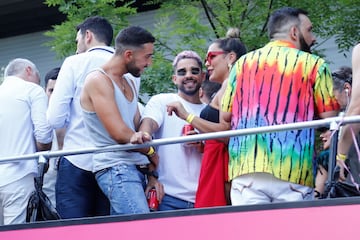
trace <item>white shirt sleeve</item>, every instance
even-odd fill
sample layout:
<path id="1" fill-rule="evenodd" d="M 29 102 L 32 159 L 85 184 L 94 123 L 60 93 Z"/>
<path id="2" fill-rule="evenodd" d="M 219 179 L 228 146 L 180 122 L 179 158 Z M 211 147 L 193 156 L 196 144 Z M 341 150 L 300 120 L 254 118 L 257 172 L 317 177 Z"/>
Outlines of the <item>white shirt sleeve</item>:
<path id="1" fill-rule="evenodd" d="M 161 98 L 161 93 L 160 95 L 156 95 L 150 98 L 150 99 L 146 105 L 142 115 L 142 119 L 146 118 L 150 118 L 157 122 L 158 126 L 161 126 L 164 120 L 164 115 L 167 114 L 166 111 L 166 101 L 163 101 L 165 100 Z"/>
<path id="2" fill-rule="evenodd" d="M 69 121 L 71 106 L 71 102 L 73 101 L 73 97 L 75 93 L 74 72 L 73 66 L 71 65 L 71 61 L 67 57 L 61 67 L 58 77 L 56 81 L 56 86 L 52 95 L 49 102 L 49 106 L 47 112 L 47 118 L 50 125 L 55 129 L 65 127 Z"/>
<path id="3" fill-rule="evenodd" d="M 36 86 L 32 91 L 30 95 L 31 113 L 31 117 L 34 128 L 34 136 L 37 142 L 45 144 L 50 143 L 52 140 L 53 134 L 53 130 L 46 120 L 46 114 L 48 98 L 44 91 L 40 86 Z"/>

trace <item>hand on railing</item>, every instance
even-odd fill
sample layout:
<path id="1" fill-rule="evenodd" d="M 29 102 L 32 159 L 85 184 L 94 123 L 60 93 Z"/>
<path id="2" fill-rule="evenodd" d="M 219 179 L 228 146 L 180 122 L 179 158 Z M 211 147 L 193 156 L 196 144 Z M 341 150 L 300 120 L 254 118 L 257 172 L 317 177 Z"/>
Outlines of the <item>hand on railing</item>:
<path id="1" fill-rule="evenodd" d="M 187 142 L 182 145 L 185 147 L 189 147 L 196 148 L 197 151 L 201 153 L 203 153 L 203 151 L 204 145 L 202 141 L 198 141 L 194 142 Z M 194 135 L 199 134 L 198 132 L 194 130 L 191 130 L 183 134 L 183 136 Z"/>
<path id="2" fill-rule="evenodd" d="M 136 132 L 131 136 L 130 141 L 130 143 L 135 144 L 142 144 L 144 143 L 152 140 L 152 136 L 148 133 L 147 132 L 139 131 L 140 132 Z"/>

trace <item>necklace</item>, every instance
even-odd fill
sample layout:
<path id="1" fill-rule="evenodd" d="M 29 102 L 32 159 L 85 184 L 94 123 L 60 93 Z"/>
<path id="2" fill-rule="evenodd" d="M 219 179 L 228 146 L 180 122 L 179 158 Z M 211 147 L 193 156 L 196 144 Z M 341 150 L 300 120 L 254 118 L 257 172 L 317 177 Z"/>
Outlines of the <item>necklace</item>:
<path id="1" fill-rule="evenodd" d="M 121 83 L 121 87 L 124 94 L 126 93 L 125 84 L 124 80 L 125 82 L 126 80 L 122 75 L 122 79 L 121 77 L 122 81 L 119 83 Z"/>

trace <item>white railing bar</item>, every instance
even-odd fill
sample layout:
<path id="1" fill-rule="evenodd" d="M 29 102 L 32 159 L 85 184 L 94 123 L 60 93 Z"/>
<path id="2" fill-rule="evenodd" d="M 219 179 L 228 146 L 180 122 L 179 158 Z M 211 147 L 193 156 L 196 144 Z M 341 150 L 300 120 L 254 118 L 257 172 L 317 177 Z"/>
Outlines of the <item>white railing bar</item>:
<path id="1" fill-rule="evenodd" d="M 126 150 L 131 150 L 150 146 L 156 146 L 168 144 L 174 144 L 188 142 L 200 141 L 210 139 L 248 135 L 253 134 L 275 132 L 280 131 L 293 130 L 305 128 L 315 128 L 327 126 L 328 127 L 331 123 L 342 124 L 355 123 L 360 122 L 360 114 L 355 116 L 343 117 L 335 117 L 317 120 L 284 124 L 275 125 L 235 130 L 199 134 L 193 135 L 159 139 L 155 139 L 150 142 L 142 144 L 129 144 L 115 145 L 103 147 L 94 147 L 71 150 L 49 151 L 43 151 L 32 154 L 0 158 L 0 164 L 13 161 L 37 159 L 41 156 L 48 158 L 61 156 L 82 154 Z"/>

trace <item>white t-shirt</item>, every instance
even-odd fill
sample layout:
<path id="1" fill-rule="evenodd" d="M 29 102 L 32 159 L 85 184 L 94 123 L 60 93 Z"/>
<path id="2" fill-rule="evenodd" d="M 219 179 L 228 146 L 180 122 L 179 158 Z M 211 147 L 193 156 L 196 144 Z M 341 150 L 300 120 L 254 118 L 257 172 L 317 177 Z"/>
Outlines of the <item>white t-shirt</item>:
<path id="1" fill-rule="evenodd" d="M 202 154 L 195 149 L 194 148 L 184 147 L 182 143 L 177 144 L 163 145 L 158 147 L 157 151 L 159 155 L 159 164 L 158 168 L 159 176 L 159 180 L 164 186 L 166 194 L 190 202 L 195 202 L 195 196 L 198 184 L 198 180 L 200 171 Z M 187 122 L 179 118 L 174 113 L 172 116 L 168 116 L 166 109 L 166 104 L 176 101 L 180 101 L 188 112 L 192 113 L 198 116 L 205 105 L 203 104 L 193 104 L 182 99 L 178 94 L 169 93 L 167 94 L 160 94 L 152 97 L 145 107 L 142 118 L 150 118 L 157 122 L 159 127 L 158 131 L 154 133 L 154 137 L 157 139 L 161 138 L 180 137 L 182 133 L 182 128 Z"/>

